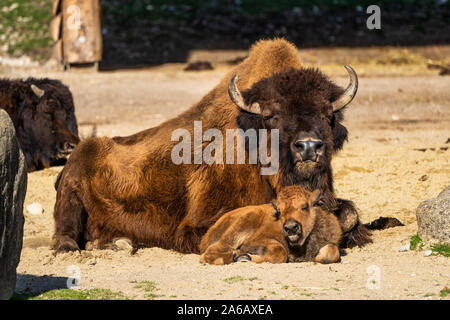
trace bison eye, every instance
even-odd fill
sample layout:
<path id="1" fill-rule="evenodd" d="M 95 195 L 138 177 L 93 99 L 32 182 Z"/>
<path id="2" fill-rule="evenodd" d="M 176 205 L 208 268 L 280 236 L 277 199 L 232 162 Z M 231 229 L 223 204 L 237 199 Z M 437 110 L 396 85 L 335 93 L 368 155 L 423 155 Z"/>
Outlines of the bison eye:
<path id="1" fill-rule="evenodd" d="M 306 203 L 302 208 L 303 211 L 308 211 L 309 207 L 308 203 L 307 205 Z"/>
<path id="2" fill-rule="evenodd" d="M 279 122 L 279 116 L 275 115 L 276 116 L 270 115 L 272 116 L 265 117 L 264 120 L 267 124 L 268 126 L 273 128 L 277 126 Z"/>

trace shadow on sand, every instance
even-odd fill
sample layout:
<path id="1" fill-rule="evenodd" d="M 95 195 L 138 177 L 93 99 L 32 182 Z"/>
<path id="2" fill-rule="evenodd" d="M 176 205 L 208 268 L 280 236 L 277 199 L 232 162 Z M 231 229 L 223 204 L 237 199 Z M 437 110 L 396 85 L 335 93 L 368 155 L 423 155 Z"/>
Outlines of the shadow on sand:
<path id="1" fill-rule="evenodd" d="M 41 294 L 45 292 L 57 289 L 67 289 L 67 283 L 69 279 L 68 277 L 48 276 L 49 275 L 40 276 L 28 274 L 17 274 L 15 293 L 12 300 L 26 300 L 32 298 Z"/>

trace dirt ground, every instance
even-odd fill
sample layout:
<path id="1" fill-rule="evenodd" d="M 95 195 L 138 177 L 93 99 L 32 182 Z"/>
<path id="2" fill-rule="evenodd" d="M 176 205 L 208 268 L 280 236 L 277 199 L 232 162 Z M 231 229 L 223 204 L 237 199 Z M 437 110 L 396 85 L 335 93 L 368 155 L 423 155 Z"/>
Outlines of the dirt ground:
<path id="1" fill-rule="evenodd" d="M 369 222 L 381 216 L 397 217 L 405 226 L 374 232 L 373 243 L 363 248 L 347 249 L 340 263 L 329 265 L 306 263 L 273 265 L 267 264 L 240 263 L 224 266 L 200 265 L 198 255 L 186 255 L 158 248 L 141 249 L 134 256 L 125 251 L 98 250 L 64 254 L 54 257 L 48 246 L 53 229 L 54 181 L 61 167 L 56 167 L 29 174 L 25 206 L 35 202 L 42 204 L 45 213 L 34 216 L 26 212 L 24 246 L 18 270 L 17 292 L 36 292 L 66 287 L 67 277 L 73 276 L 73 270 L 80 270 L 79 288 L 103 288 L 118 291 L 133 299 L 149 298 L 162 299 L 448 299 L 439 296 L 439 291 L 450 284 L 450 259 L 440 256 L 424 256 L 422 251 L 399 252 L 399 247 L 408 243 L 411 236 L 417 232 L 415 210 L 420 202 L 434 197 L 450 183 L 450 150 L 440 150 L 450 147 L 450 77 L 438 76 L 436 72 L 419 66 L 359 65 L 353 67 L 360 73 L 360 90 L 355 100 L 347 111 L 345 123 L 350 132 L 349 142 L 333 161 L 337 195 L 352 200 L 357 204 L 363 222 Z M 2 72 L 8 77 L 45 76 L 60 79 L 70 86 L 74 96 L 81 135 L 86 137 L 96 130 L 97 135 L 127 135 L 158 124 L 184 110 L 197 101 L 220 80 L 228 67 L 219 65 L 214 71 L 183 73 L 183 64 L 172 64 L 150 69 L 96 73 L 79 71 L 65 73 L 43 69 L 15 69 Z M 346 71 L 338 65 L 317 65 L 339 84 L 346 85 Z M 138 285 L 143 281 L 151 281 L 155 284 L 150 295 Z M 437 148 L 433 150 L 417 151 L 421 148 Z"/>

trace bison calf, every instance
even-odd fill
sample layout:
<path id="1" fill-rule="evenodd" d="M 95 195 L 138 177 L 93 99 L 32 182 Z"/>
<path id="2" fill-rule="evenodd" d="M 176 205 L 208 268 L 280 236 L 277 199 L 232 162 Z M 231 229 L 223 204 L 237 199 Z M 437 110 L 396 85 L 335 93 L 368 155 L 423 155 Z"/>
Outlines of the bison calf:
<path id="1" fill-rule="evenodd" d="M 282 189 L 279 194 L 276 203 L 243 207 L 227 213 L 218 220 L 208 231 L 202 239 L 200 246 L 201 257 L 200 262 L 218 265 L 231 263 L 237 261 L 269 262 L 274 263 L 312 261 L 322 263 L 334 263 L 340 259 L 339 246 L 342 235 L 342 231 L 336 216 L 323 210 L 318 204 L 320 191 L 316 190 L 311 193 L 298 186 L 290 186 Z"/>

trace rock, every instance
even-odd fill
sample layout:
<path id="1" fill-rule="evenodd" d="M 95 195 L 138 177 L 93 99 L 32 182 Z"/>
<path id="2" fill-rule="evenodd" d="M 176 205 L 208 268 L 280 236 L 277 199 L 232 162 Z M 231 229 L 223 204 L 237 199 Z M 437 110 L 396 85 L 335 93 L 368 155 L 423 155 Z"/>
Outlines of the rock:
<path id="1" fill-rule="evenodd" d="M 41 204 L 36 202 L 34 202 L 26 207 L 27 212 L 28 212 L 33 215 L 41 215 L 44 211 L 44 210 Z"/>
<path id="2" fill-rule="evenodd" d="M 133 248 L 132 244 L 130 240 L 125 238 L 120 238 L 122 239 L 119 239 L 114 242 L 115 248 L 117 250 L 121 250 L 128 251 L 133 250 Z"/>
<path id="3" fill-rule="evenodd" d="M 433 255 L 432 254 L 432 250 L 425 250 L 423 253 L 423 254 L 425 257 Z"/>
<path id="4" fill-rule="evenodd" d="M 409 243 L 405 245 L 400 247 L 398 250 L 400 252 L 404 252 L 409 251 L 410 247 L 410 244 Z"/>
<path id="5" fill-rule="evenodd" d="M 14 292 L 16 281 L 16 269 L 19 262 L 22 248 L 24 219 L 23 214 L 23 205 L 26 192 L 27 182 L 27 170 L 24 157 L 15 134 L 13 123 L 6 112 L 0 109 L 0 299 L 10 299 Z"/>
<path id="6" fill-rule="evenodd" d="M 422 202 L 418 207 L 416 211 L 416 215 L 418 226 L 418 232 L 420 237 L 425 240 L 436 240 L 448 243 L 450 243 L 450 186 L 447 186 L 436 198 Z"/>
<path id="7" fill-rule="evenodd" d="M 208 61 L 197 61 L 189 64 L 184 69 L 184 71 L 198 71 L 209 70 L 213 70 L 214 68 L 210 62 Z"/>

